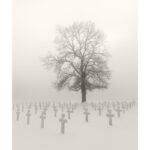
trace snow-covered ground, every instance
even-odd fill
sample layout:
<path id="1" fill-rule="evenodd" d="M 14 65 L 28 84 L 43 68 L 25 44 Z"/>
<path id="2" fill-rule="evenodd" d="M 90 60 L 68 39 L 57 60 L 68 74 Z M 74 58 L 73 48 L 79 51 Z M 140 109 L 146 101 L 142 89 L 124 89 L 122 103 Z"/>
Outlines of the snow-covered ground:
<path id="1" fill-rule="evenodd" d="M 60 109 L 57 115 L 57 118 L 54 117 L 54 113 L 52 108 L 47 109 L 45 124 L 44 128 L 40 128 L 41 123 L 40 119 L 41 111 L 38 111 L 36 116 L 33 108 L 31 112 L 31 118 L 30 123 L 31 124 L 27 125 L 26 120 L 26 114 L 27 110 L 21 113 L 19 121 L 16 121 L 16 110 L 13 111 L 13 150 L 137 150 L 137 109 L 138 108 L 134 107 L 128 110 L 125 114 L 121 113 L 121 117 L 118 119 L 117 114 L 114 110 L 112 114 L 115 114 L 115 118 L 113 118 L 113 126 L 109 126 L 108 122 L 108 118 L 106 116 L 106 110 L 102 110 L 102 116 L 99 116 L 98 112 L 93 109 L 89 109 L 90 114 L 89 117 L 89 122 L 85 122 L 85 116 L 81 107 L 76 109 L 72 115 L 70 120 L 67 119 L 67 113 L 65 117 L 67 120 L 65 133 L 64 135 L 60 133 L 60 124 L 59 119 L 61 115 Z"/>

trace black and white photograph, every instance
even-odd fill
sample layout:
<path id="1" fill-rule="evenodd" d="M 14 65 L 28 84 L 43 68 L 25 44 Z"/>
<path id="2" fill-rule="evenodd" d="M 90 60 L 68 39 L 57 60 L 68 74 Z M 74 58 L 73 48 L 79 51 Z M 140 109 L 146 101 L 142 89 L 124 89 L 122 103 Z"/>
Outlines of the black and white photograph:
<path id="1" fill-rule="evenodd" d="M 137 4 L 137 0 L 13 0 L 12 31 L 12 149 L 15 150 L 108 150 L 138 150 L 138 61 Z"/>

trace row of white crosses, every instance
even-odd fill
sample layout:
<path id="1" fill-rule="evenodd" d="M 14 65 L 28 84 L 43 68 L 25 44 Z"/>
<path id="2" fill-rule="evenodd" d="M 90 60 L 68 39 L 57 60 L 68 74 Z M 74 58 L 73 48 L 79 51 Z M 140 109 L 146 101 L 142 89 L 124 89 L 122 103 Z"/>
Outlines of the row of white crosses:
<path id="1" fill-rule="evenodd" d="M 35 114 L 35 116 L 38 112 L 38 108 L 41 112 L 41 113 L 39 117 L 41 121 L 41 128 L 44 128 L 44 124 L 46 117 L 46 113 L 50 106 L 51 105 L 54 112 L 54 117 L 57 118 L 57 113 L 60 109 L 61 111 L 61 118 L 59 118 L 59 121 L 61 125 L 61 133 L 64 134 L 65 132 L 65 124 L 68 122 L 66 118 L 65 120 L 65 115 L 64 111 L 65 109 L 68 117 L 68 120 L 71 119 L 71 113 L 73 113 L 75 109 L 80 105 L 76 103 L 72 104 L 73 103 L 59 103 L 57 104 L 53 103 L 52 106 L 50 102 L 44 103 L 39 102 L 41 103 L 37 104 L 39 103 L 31 104 L 17 104 L 16 107 L 17 111 L 16 112 L 16 120 L 19 121 L 20 115 L 21 112 L 24 112 L 24 109 L 27 109 L 26 116 L 26 120 L 28 126 L 30 123 L 31 113 L 31 109 L 34 108 Z M 129 102 L 131 103 L 123 102 L 103 102 L 99 103 L 91 103 L 90 106 L 94 109 L 92 110 L 98 111 L 99 116 L 103 115 L 102 114 L 102 110 L 106 109 L 107 110 L 106 117 L 108 117 L 108 122 L 111 127 L 113 124 L 112 120 L 115 116 L 112 112 L 112 110 L 116 111 L 118 119 L 120 117 L 121 113 L 121 112 L 125 113 L 125 111 L 131 108 L 135 105 L 135 102 Z M 85 122 L 88 122 L 90 113 L 87 106 L 89 106 L 86 104 L 84 105 L 83 106 L 83 113 L 85 116 Z M 15 109 L 15 105 L 13 105 L 13 110 Z"/>
<path id="2" fill-rule="evenodd" d="M 119 109 L 120 106 L 116 108 L 115 109 L 115 105 L 113 105 L 113 109 L 118 111 L 120 108 Z M 122 105 L 122 110 L 125 114 L 125 105 Z M 35 103 L 35 114 L 37 114 L 37 110 L 38 108 Z M 98 106 L 99 114 L 101 114 L 101 109 L 102 111 L 101 105 L 99 108 Z M 63 104 L 61 107 L 63 113 L 64 108 Z M 110 105 L 108 103 L 107 108 L 108 109 L 109 109 Z M 56 110 L 57 112 L 58 110 L 55 106 L 54 111 Z M 23 106 L 25 105 L 22 105 L 22 113 L 23 111 Z M 31 106 L 32 105 L 27 106 L 30 108 Z M 128 104 L 126 109 L 128 109 L 129 105 L 128 107 Z M 96 111 L 96 109 L 98 108 L 94 107 Z M 130 103 L 130 105 L 131 105 L 131 104 Z M 72 105 L 72 107 L 73 107 L 73 106 Z M 41 108 L 40 107 L 40 109 L 41 109 Z"/>

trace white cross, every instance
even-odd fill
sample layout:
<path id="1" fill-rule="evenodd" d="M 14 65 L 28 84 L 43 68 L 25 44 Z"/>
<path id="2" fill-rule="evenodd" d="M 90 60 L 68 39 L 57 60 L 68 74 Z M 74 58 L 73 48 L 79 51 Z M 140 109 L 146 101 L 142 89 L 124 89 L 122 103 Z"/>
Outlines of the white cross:
<path id="1" fill-rule="evenodd" d="M 85 117 L 85 121 L 88 122 L 88 117 L 90 114 L 90 112 L 88 112 L 88 109 L 85 109 L 85 113 L 84 111 Z"/>
<path id="2" fill-rule="evenodd" d="M 68 115 L 68 119 L 72 118 L 71 117 L 70 115 L 73 111 L 70 109 L 67 110 Z"/>
<path id="3" fill-rule="evenodd" d="M 27 124 L 31 123 L 30 122 L 30 118 L 31 114 L 30 115 L 30 111 L 29 109 L 26 115 L 27 117 Z"/>
<path id="4" fill-rule="evenodd" d="M 125 106 L 126 105 L 122 104 L 122 110 L 124 114 L 125 112 Z"/>
<path id="5" fill-rule="evenodd" d="M 20 113 L 19 108 L 16 113 L 17 116 L 16 119 L 18 122 L 19 120 Z"/>
<path id="6" fill-rule="evenodd" d="M 53 107 L 54 112 L 54 116 L 57 117 L 57 113 L 58 111 L 56 107 Z"/>
<path id="7" fill-rule="evenodd" d="M 112 118 L 115 116 L 113 115 L 111 110 L 110 109 L 106 115 L 109 119 L 109 125 L 112 126 Z"/>
<path id="8" fill-rule="evenodd" d="M 35 105 L 34 109 L 35 107 L 35 114 L 37 114 L 38 110 L 38 108 L 36 104 Z"/>
<path id="9" fill-rule="evenodd" d="M 67 120 L 65 119 L 65 115 L 66 114 L 62 113 L 61 118 L 60 117 L 59 121 L 61 124 L 61 133 L 64 134 L 65 132 L 65 123 L 67 123 Z"/>
<path id="10" fill-rule="evenodd" d="M 102 109 L 100 105 L 98 108 L 99 114 L 100 117 L 101 115 Z"/>
<path id="11" fill-rule="evenodd" d="M 41 111 L 41 103 L 39 103 L 39 107 Z"/>
<path id="12" fill-rule="evenodd" d="M 61 108 L 62 113 L 64 110 L 64 105 L 62 103 Z"/>
<path id="13" fill-rule="evenodd" d="M 45 113 L 42 112 L 41 117 L 40 115 L 41 123 L 41 128 L 44 128 L 44 121 L 46 118 Z"/>
<path id="14" fill-rule="evenodd" d="M 116 110 L 117 112 L 117 116 L 120 117 L 120 114 L 121 110 L 119 106 Z"/>
<path id="15" fill-rule="evenodd" d="M 22 112 L 24 112 L 24 104 L 22 104 Z"/>

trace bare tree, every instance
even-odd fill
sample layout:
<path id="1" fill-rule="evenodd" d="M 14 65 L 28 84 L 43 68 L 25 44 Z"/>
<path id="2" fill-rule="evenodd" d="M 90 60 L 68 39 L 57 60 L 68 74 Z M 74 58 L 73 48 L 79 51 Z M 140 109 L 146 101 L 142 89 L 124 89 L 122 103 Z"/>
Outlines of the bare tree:
<path id="1" fill-rule="evenodd" d="M 95 89 L 100 89 L 109 87 L 108 86 L 108 81 L 110 77 L 110 71 L 107 65 L 108 56 L 109 56 L 106 50 L 105 44 L 104 41 L 104 35 L 100 30 L 96 29 L 94 23 L 90 22 L 83 22 L 79 23 L 75 23 L 72 25 L 68 27 L 59 27 L 57 31 L 58 31 L 58 36 L 57 34 L 55 41 L 57 55 L 48 55 L 48 56 L 44 58 L 44 64 L 48 68 L 54 67 L 55 70 L 57 74 L 57 80 L 55 84 L 55 87 L 60 90 L 66 87 L 70 90 L 76 91 L 80 91 L 81 89 L 82 99 L 82 103 L 87 101 L 86 100 L 86 96 L 87 90 L 91 91 Z"/>

